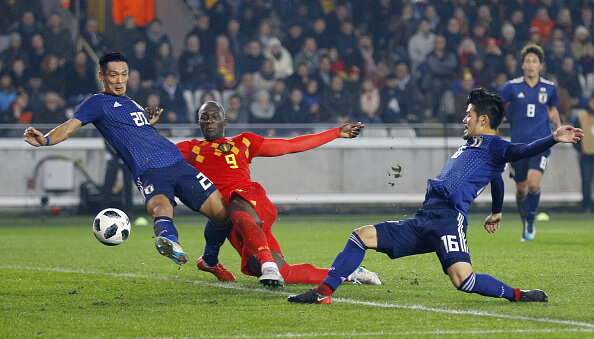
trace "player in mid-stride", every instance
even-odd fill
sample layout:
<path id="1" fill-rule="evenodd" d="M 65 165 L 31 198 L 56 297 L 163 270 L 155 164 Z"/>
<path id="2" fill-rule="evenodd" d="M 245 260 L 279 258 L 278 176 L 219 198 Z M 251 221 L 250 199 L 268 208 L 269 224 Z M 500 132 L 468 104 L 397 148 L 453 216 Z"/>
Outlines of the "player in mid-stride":
<path id="1" fill-rule="evenodd" d="M 144 198 L 147 210 L 154 219 L 155 244 L 159 253 L 182 265 L 187 262 L 187 256 L 179 244 L 177 231 L 173 223 L 173 209 L 176 204 L 175 195 L 192 210 L 198 211 L 210 219 L 209 227 L 215 228 L 214 232 L 221 232 L 227 234 L 229 226 L 226 203 L 221 194 L 206 176 L 188 164 L 178 148 L 164 137 L 159 134 L 153 126 L 155 122 L 152 118 L 148 118 L 144 109 L 131 99 L 125 96 L 129 70 L 126 58 L 117 52 L 109 52 L 101 57 L 99 77 L 104 85 L 104 91 L 90 97 L 81 103 L 73 117 L 44 135 L 33 127 L 27 128 L 24 134 L 25 141 L 36 147 L 55 145 L 67 139 L 83 125 L 93 123 L 102 135 L 116 151 L 119 156 L 130 169 Z"/>
<path id="2" fill-rule="evenodd" d="M 538 154 L 548 149 L 558 142 L 575 143 L 583 136 L 583 130 L 569 126 L 562 126 L 551 135 L 528 144 L 513 144 L 497 136 L 497 129 L 505 114 L 505 104 L 499 96 L 480 88 L 471 91 L 467 103 L 467 114 L 463 121 L 465 126 L 463 138 L 468 141 L 452 155 L 436 178 L 428 181 L 427 193 L 422 207 L 413 218 L 399 221 L 388 221 L 359 228 L 352 233 L 344 249 L 336 258 L 324 282 L 317 287 L 301 294 L 289 296 L 288 301 L 294 303 L 332 303 L 332 295 L 346 277 L 360 265 L 368 248 L 387 254 L 391 259 L 425 253 L 436 252 L 444 271 L 450 278 L 455 287 L 466 293 L 475 293 L 485 296 L 525 302 L 548 302 L 547 293 L 537 289 L 527 291 L 513 288 L 487 274 L 475 274 L 472 268 L 466 238 L 468 219 L 467 213 L 469 206 L 483 190 L 486 185 L 491 184 L 492 200 L 491 214 L 485 219 L 484 226 L 489 233 L 493 233 L 499 228 L 502 217 L 503 189 L 502 173 L 507 162 L 515 161 Z"/>
<path id="3" fill-rule="evenodd" d="M 501 98 L 509 104 L 507 118 L 511 126 L 511 143 L 528 143 L 551 134 L 550 120 L 554 123 L 556 129 L 562 125 L 557 108 L 558 102 L 556 87 L 554 83 L 540 77 L 544 58 L 543 49 L 537 45 L 527 45 L 521 50 L 523 76 L 509 81 L 500 91 Z M 548 148 L 543 152 L 511 164 L 511 175 L 516 183 L 516 200 L 523 225 L 523 232 L 521 241 L 530 241 L 534 239 L 536 231 L 535 226 L 535 219 L 540 198 L 540 182 L 547 165 L 550 152 Z"/>

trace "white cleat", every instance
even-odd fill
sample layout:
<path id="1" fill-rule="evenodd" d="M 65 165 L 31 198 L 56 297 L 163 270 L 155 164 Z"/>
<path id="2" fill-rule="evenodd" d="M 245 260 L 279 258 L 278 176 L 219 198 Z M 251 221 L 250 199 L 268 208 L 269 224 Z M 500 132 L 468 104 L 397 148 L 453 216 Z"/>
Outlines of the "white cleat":
<path id="1" fill-rule="evenodd" d="M 348 277 L 348 281 L 350 281 L 356 284 L 380 285 L 381 285 L 381 281 L 377 273 L 370 271 L 366 269 L 362 266 L 360 266 Z"/>
<path id="2" fill-rule="evenodd" d="M 157 249 L 160 254 L 169 258 L 179 265 L 183 265 L 187 262 L 188 258 L 179 243 L 173 241 L 164 237 L 159 236 L 155 240 L 155 245 Z"/>
<path id="3" fill-rule="evenodd" d="M 262 273 L 263 273 L 259 278 L 260 283 L 265 286 L 274 287 L 284 287 L 285 283 L 283 278 L 278 269 L 279 268 L 269 267 L 264 269 Z"/>

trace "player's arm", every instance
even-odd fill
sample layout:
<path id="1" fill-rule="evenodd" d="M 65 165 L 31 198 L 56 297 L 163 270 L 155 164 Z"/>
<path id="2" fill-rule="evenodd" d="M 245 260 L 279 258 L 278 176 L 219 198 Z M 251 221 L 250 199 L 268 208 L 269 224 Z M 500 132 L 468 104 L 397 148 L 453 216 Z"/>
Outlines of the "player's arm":
<path id="1" fill-rule="evenodd" d="M 552 107 L 548 107 L 548 115 L 550 120 L 555 124 L 555 128 L 558 129 L 561 127 L 560 115 L 559 114 L 557 107 L 553 106 Z"/>
<path id="2" fill-rule="evenodd" d="M 348 123 L 342 126 L 334 128 L 317 134 L 304 135 L 289 139 L 264 139 L 260 147 L 254 155 L 255 156 L 273 157 L 291 153 L 303 152 L 320 146 L 337 138 L 354 138 L 358 136 L 361 130 L 365 125 L 358 123 Z"/>
<path id="3" fill-rule="evenodd" d="M 496 232 L 500 225 L 500 222 L 502 218 L 502 209 L 504 194 L 504 182 L 500 174 L 497 177 L 491 180 L 492 209 L 491 213 L 486 219 L 484 225 L 485 229 L 490 233 Z"/>
<path id="4" fill-rule="evenodd" d="M 505 150 L 504 157 L 508 162 L 513 162 L 534 156 L 548 149 L 559 142 L 566 143 L 577 143 L 583 135 L 583 131 L 579 128 L 575 128 L 569 125 L 560 126 L 552 135 L 534 141 L 528 144 L 512 144 Z"/>
<path id="5" fill-rule="evenodd" d="M 49 146 L 57 144 L 69 138 L 73 134 L 82 126 L 82 122 L 76 118 L 72 118 L 55 128 L 45 135 L 44 135 L 33 127 L 28 127 L 25 131 L 24 135 L 25 141 L 32 145 L 36 147 L 43 146 Z"/>

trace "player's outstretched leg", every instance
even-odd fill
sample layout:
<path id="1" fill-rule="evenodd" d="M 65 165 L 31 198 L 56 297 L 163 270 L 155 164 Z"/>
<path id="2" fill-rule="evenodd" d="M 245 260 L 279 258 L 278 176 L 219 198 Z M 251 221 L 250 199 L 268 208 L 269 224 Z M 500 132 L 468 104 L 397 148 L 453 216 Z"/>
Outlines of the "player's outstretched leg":
<path id="1" fill-rule="evenodd" d="M 539 190 L 535 192 L 529 191 L 525 199 L 524 204 L 525 211 L 526 217 L 522 241 L 530 241 L 534 239 L 536 231 L 535 228 L 535 218 L 537 211 L 541 192 L 539 188 Z"/>
<path id="2" fill-rule="evenodd" d="M 517 295 L 517 299 L 512 301 L 523 302 L 548 302 L 548 295 L 543 291 L 538 289 L 530 290 L 523 290 L 515 289 L 515 291 Z"/>
<path id="3" fill-rule="evenodd" d="M 178 242 L 178 234 L 176 229 L 173 224 L 173 220 L 171 218 L 164 216 L 159 216 L 154 219 L 155 245 L 160 254 L 169 258 L 179 265 L 184 265 L 187 261 L 187 256 Z"/>
<path id="4" fill-rule="evenodd" d="M 233 274 L 219 263 L 212 267 L 210 266 L 204 261 L 202 255 L 197 261 L 197 268 L 202 271 L 210 273 L 216 276 L 218 280 L 223 281 L 228 281 L 232 282 L 237 281 Z"/>

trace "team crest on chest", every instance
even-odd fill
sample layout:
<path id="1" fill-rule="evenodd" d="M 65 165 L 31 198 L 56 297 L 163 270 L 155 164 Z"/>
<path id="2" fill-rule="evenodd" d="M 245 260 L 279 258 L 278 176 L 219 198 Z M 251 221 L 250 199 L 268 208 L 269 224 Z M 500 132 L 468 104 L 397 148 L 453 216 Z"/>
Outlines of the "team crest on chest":
<path id="1" fill-rule="evenodd" d="M 228 153 L 230 152 L 233 146 L 231 144 L 224 142 L 226 143 L 221 143 L 218 147 L 218 148 L 221 152 Z"/>
<path id="2" fill-rule="evenodd" d="M 541 104 L 545 104 L 546 103 L 548 98 L 548 94 L 545 92 L 540 92 L 538 95 L 538 100 Z M 541 91 L 545 90 L 546 92 L 546 89 L 542 88 L 541 87 Z"/>

